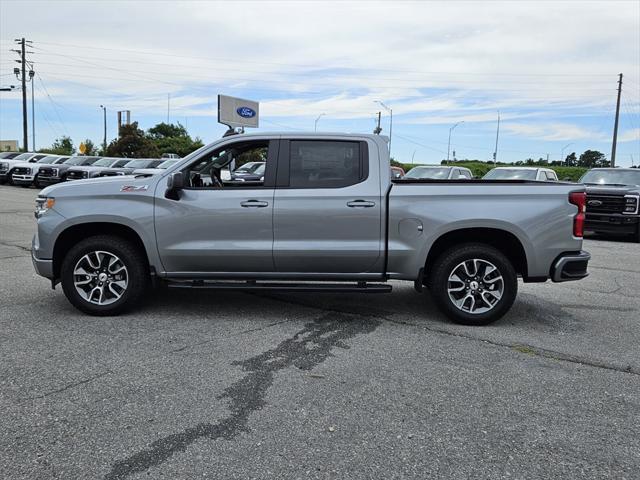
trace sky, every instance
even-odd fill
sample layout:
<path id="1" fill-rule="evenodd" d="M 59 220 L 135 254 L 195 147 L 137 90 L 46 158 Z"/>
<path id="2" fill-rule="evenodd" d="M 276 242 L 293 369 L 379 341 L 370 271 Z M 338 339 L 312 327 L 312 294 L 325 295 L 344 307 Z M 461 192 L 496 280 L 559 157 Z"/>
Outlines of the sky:
<path id="1" fill-rule="evenodd" d="M 63 135 L 69 135 L 77 146 L 85 137 L 97 144 L 103 141 L 103 104 L 107 109 L 108 141 L 116 137 L 116 111 L 127 109 L 144 130 L 162 121 L 179 122 L 206 143 L 219 139 L 226 128 L 217 123 L 217 93 L 260 101 L 260 131 L 313 131 L 317 123 L 318 131 L 370 133 L 375 127 L 377 112 L 381 110 L 383 135 L 391 135 L 392 156 L 401 162 L 437 163 L 446 158 L 451 133 L 449 158 L 491 160 L 495 147 L 498 111 L 501 117 L 497 159 L 504 162 L 543 158 L 557 160 L 570 153 L 595 148 L 610 157 L 618 76 L 623 74 L 617 165 L 640 164 L 640 1 L 450 1 L 446 2 L 308 1 L 165 2 L 153 1 L 51 1 L 0 0 L 0 87 L 19 84 L 12 70 L 17 66 L 14 39 L 24 37 L 33 42 L 27 57 L 34 64 L 35 148 L 44 148 Z M 21 93 L 0 91 L 0 140 L 22 139 Z M 31 87 L 29 83 L 29 142 L 32 147 Z M 390 133 L 390 112 L 378 102 L 393 110 L 393 127 Z"/>

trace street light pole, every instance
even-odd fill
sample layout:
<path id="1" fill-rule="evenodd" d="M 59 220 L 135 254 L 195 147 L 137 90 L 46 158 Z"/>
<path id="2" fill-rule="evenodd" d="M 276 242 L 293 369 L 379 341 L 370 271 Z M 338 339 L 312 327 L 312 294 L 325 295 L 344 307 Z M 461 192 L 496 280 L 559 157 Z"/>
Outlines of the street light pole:
<path id="1" fill-rule="evenodd" d="M 392 136 L 393 116 L 393 110 L 382 102 L 383 101 L 375 101 L 375 103 L 377 103 L 383 107 L 390 115 L 390 121 L 389 148 L 389 152 L 391 158 L 391 148 Z"/>
<path id="2" fill-rule="evenodd" d="M 561 163 L 565 163 L 564 154 L 565 149 L 574 144 L 572 143 L 570 143 L 561 148 L 561 157 L 560 159 Z"/>
<path id="3" fill-rule="evenodd" d="M 464 123 L 464 121 L 460 121 L 453 125 L 449 130 L 448 142 L 447 157 L 447 162 L 449 162 L 450 155 L 450 151 L 451 135 L 453 130 L 459 125 L 463 123 Z"/>
<path id="4" fill-rule="evenodd" d="M 106 111 L 106 107 L 102 105 L 99 106 L 103 109 L 103 150 L 102 154 L 106 156 L 106 142 L 107 128 Z"/>
<path id="5" fill-rule="evenodd" d="M 319 120 L 322 116 L 326 115 L 325 113 L 321 113 L 315 120 L 314 125 L 314 132 L 317 132 L 317 125 Z"/>

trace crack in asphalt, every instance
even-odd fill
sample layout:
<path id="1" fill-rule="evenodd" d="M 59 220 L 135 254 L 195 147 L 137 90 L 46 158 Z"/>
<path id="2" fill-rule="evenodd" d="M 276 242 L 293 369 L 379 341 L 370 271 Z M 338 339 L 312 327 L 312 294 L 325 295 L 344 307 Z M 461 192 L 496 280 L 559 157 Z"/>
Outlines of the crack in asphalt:
<path id="1" fill-rule="evenodd" d="M 107 375 L 114 373 L 109 370 L 106 371 L 101 373 L 80 381 L 75 382 L 68 384 L 61 388 L 44 393 L 44 394 L 28 398 L 27 400 L 39 399 L 47 397 L 51 395 L 57 394 L 76 387 L 82 385 L 89 383 Z"/>
<path id="2" fill-rule="evenodd" d="M 29 247 L 25 247 L 20 245 L 10 244 L 5 242 L 1 242 L 0 240 L 0 244 L 1 246 L 12 247 L 17 248 L 30 253 L 31 252 L 31 248 Z"/>
<path id="3" fill-rule="evenodd" d="M 623 367 L 596 360 L 576 356 L 552 350 L 545 349 L 526 344 L 502 342 L 479 337 L 422 324 L 418 324 L 401 320 L 392 319 L 388 313 L 387 316 L 379 315 L 374 315 L 387 322 L 395 324 L 411 326 L 424 329 L 431 332 L 464 339 L 486 343 L 498 347 L 509 348 L 518 352 L 575 364 L 580 364 L 617 372 L 635 375 L 640 375 L 640 369 L 634 367 L 630 365 Z M 338 313 L 351 313 L 334 308 L 336 307 L 328 308 L 317 306 L 313 307 L 310 302 L 302 302 L 270 296 L 270 298 L 276 299 L 286 303 L 295 304 Z"/>
<path id="4" fill-rule="evenodd" d="M 593 360 L 556 351 L 541 348 L 526 344 L 503 342 L 472 336 L 457 332 L 453 332 L 424 325 L 417 324 L 400 320 L 386 319 L 386 321 L 397 324 L 418 327 L 433 332 L 470 340 L 478 341 L 498 347 L 509 348 L 518 352 L 571 363 L 580 364 L 627 374 L 640 375 L 640 370 L 629 365 L 622 367 L 605 363 L 597 360 Z"/>
<path id="5" fill-rule="evenodd" d="M 249 421 L 250 415 L 266 406 L 266 395 L 274 380 L 276 373 L 287 368 L 296 367 L 301 370 L 309 371 L 330 357 L 334 348 L 346 349 L 351 348 L 344 342 L 358 335 L 371 333 L 381 324 L 381 320 L 368 318 L 362 315 L 353 315 L 341 312 L 331 312 L 307 324 L 293 336 L 283 341 L 276 347 L 245 360 L 233 362 L 248 374 L 224 390 L 218 399 L 228 399 L 230 414 L 216 423 L 201 423 L 177 433 L 156 440 L 149 447 L 113 464 L 111 470 L 104 476 L 104 480 L 118 480 L 162 464 L 178 452 L 185 452 L 188 447 L 200 439 L 232 439 L 244 432 L 250 432 Z"/>

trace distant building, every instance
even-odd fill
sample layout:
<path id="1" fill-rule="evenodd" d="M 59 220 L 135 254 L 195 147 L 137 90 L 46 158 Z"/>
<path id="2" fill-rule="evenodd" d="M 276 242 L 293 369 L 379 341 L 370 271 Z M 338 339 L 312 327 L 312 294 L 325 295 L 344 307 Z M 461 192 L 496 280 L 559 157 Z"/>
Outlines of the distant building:
<path id="1" fill-rule="evenodd" d="M 0 140 L 0 151 L 4 152 L 6 151 L 10 151 L 17 152 L 18 150 L 18 141 L 16 140 Z"/>

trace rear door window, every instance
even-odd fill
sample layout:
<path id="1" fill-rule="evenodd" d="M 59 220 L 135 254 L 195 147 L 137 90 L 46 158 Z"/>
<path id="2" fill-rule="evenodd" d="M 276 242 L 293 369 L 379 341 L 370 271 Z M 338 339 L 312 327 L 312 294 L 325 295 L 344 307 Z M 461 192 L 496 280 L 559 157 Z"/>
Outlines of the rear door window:
<path id="1" fill-rule="evenodd" d="M 289 145 L 289 188 L 339 188 L 356 184 L 366 179 L 368 172 L 366 160 L 364 156 L 366 146 L 363 142 L 345 141 L 310 140 L 290 140 Z"/>

